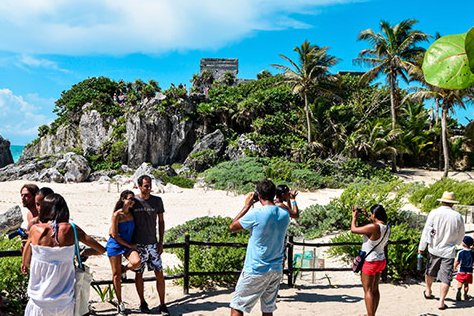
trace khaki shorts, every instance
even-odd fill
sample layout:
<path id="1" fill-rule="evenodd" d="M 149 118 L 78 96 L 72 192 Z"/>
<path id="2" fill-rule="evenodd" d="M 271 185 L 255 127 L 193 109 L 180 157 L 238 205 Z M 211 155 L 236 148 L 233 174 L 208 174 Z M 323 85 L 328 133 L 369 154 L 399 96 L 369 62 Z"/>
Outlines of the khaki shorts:
<path id="1" fill-rule="evenodd" d="M 262 274 L 252 274 L 242 271 L 236 286 L 234 295 L 230 304 L 230 307 L 245 313 L 249 313 L 256 304 L 259 299 L 260 301 L 261 309 L 262 313 L 271 313 L 278 308 L 276 308 L 276 301 L 282 275 L 282 271 L 272 271 Z"/>
<path id="2" fill-rule="evenodd" d="M 452 273 L 454 262 L 454 258 L 444 258 L 436 256 L 428 252 L 427 262 L 427 266 L 426 275 L 436 278 L 441 282 L 450 285 L 452 278 Z"/>

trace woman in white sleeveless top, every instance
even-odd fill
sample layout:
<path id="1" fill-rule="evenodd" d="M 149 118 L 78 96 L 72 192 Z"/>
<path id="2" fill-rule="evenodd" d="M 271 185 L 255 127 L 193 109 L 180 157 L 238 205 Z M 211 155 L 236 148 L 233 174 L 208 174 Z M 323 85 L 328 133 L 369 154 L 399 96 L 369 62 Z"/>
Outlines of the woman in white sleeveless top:
<path id="1" fill-rule="evenodd" d="M 24 315 L 33 316 L 71 316 L 74 312 L 74 285 L 75 281 L 74 254 L 74 247 L 75 243 L 74 232 L 69 222 L 69 210 L 63 197 L 58 194 L 50 194 L 44 198 L 39 216 L 39 223 L 30 228 L 28 240 L 23 251 L 22 266 L 22 272 L 30 274 L 28 289 L 29 300 Z M 83 251 L 82 256 L 101 254 L 105 252 L 105 248 L 91 237 L 86 234 L 77 226 L 79 240 L 85 244 L 91 247 Z"/>
<path id="2" fill-rule="evenodd" d="M 361 271 L 361 280 L 364 290 L 364 298 L 368 316 L 375 315 L 380 300 L 379 283 L 382 271 L 386 268 L 386 261 L 384 248 L 388 242 L 389 234 L 387 223 L 387 215 L 383 205 L 377 204 L 370 207 L 370 215 L 363 208 L 361 212 L 367 215 L 370 223 L 361 227 L 357 227 L 357 215 L 360 213 L 356 207 L 352 207 L 352 213 L 351 232 L 363 235 L 362 251 L 368 254 Z M 373 248 L 374 250 L 370 252 Z"/>

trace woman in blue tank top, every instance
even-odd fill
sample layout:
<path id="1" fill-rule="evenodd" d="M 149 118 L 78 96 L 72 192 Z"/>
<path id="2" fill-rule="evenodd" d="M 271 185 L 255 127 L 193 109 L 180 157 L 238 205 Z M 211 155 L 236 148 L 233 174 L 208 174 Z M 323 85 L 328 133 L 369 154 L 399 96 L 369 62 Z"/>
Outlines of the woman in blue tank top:
<path id="1" fill-rule="evenodd" d="M 137 269 L 140 264 L 140 258 L 137 250 L 136 245 L 132 244 L 132 236 L 135 225 L 133 216 L 131 210 L 135 202 L 134 194 L 131 190 L 126 190 L 121 193 L 120 197 L 115 206 L 111 225 L 109 232 L 109 238 L 106 246 L 107 254 L 111 263 L 113 278 L 113 283 L 118 302 L 117 307 L 117 312 L 121 315 L 125 314 L 125 309 L 122 301 L 121 292 L 121 274 L 130 269 Z M 122 254 L 128 259 L 128 263 L 126 266 L 122 266 Z"/>

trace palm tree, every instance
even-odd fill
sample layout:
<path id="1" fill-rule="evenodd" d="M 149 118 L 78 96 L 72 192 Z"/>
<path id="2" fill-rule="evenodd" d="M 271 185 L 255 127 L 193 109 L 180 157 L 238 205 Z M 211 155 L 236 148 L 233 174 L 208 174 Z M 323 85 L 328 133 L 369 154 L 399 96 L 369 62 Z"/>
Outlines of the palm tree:
<path id="1" fill-rule="evenodd" d="M 337 58 L 328 54 L 327 55 L 328 47 L 320 47 L 316 45 L 312 45 L 309 41 L 305 40 L 301 45 L 293 49 L 298 55 L 298 62 L 294 61 L 285 55 L 278 55 L 292 66 L 288 66 L 277 64 L 272 64 L 273 67 L 280 69 L 284 71 L 284 77 L 286 82 L 291 84 L 293 93 L 301 96 L 304 102 L 304 110 L 306 118 L 307 132 L 307 141 L 310 145 L 312 141 L 311 120 L 311 113 L 309 105 L 310 91 L 315 87 L 317 88 L 321 82 L 326 81 L 330 78 L 329 68 L 338 62 Z"/>
<path id="2" fill-rule="evenodd" d="M 381 33 L 376 33 L 371 29 L 364 30 L 359 33 L 358 40 L 364 40 L 369 42 L 372 47 L 361 51 L 358 58 L 354 60 L 359 63 L 366 64 L 373 67 L 362 76 L 362 80 L 366 80 L 371 81 L 383 73 L 386 77 L 387 83 L 390 90 L 392 130 L 396 130 L 397 118 L 397 110 L 400 104 L 398 93 L 398 77 L 401 77 L 404 81 L 408 82 L 407 71 L 413 67 L 413 61 L 426 50 L 424 48 L 417 46 L 420 42 L 427 40 L 429 36 L 421 31 L 413 30 L 412 26 L 418 22 L 413 19 L 407 19 L 393 26 L 387 22 L 382 20 L 380 24 Z M 394 154 L 392 164 L 392 169 L 396 170 L 396 157 Z"/>
<path id="3" fill-rule="evenodd" d="M 343 152 L 347 155 L 354 157 L 365 158 L 372 162 L 376 161 L 382 154 L 396 152 L 396 148 L 395 148 L 389 144 L 402 132 L 398 129 L 394 130 L 390 130 L 388 121 L 385 122 L 384 119 L 374 119 L 376 120 L 366 122 L 365 124 L 361 124 L 357 130 L 350 134 L 346 141 L 346 146 Z"/>
<path id="4" fill-rule="evenodd" d="M 443 177 L 447 177 L 449 170 L 449 149 L 447 127 L 447 120 L 449 111 L 454 111 L 454 107 L 457 106 L 465 108 L 466 103 L 474 101 L 473 97 L 474 93 L 474 88 L 472 87 L 460 90 L 445 89 L 433 86 L 426 83 L 426 88 L 417 88 L 415 92 L 409 94 L 408 97 L 415 100 L 423 100 L 430 99 L 439 100 L 442 109 L 441 122 L 441 136 L 444 161 L 444 170 Z"/>
<path id="5" fill-rule="evenodd" d="M 418 166 L 419 159 L 425 154 L 434 143 L 434 139 L 436 135 L 435 129 L 430 127 L 430 113 L 426 110 L 421 102 L 404 102 L 405 106 L 401 108 L 403 118 L 400 122 L 401 127 L 400 128 L 402 132 L 399 137 L 397 147 L 399 153 L 408 153 L 414 164 Z"/>
<path id="6" fill-rule="evenodd" d="M 421 83 L 422 87 L 413 87 L 414 92 L 409 93 L 402 102 L 404 102 L 408 99 L 416 101 L 423 101 L 429 99 L 435 100 L 436 106 L 436 121 L 435 126 L 437 125 L 438 117 L 438 110 L 440 106 L 442 110 L 441 121 L 441 140 L 444 164 L 443 171 L 443 177 L 447 177 L 449 170 L 449 151 L 448 136 L 447 119 L 450 111 L 454 112 L 454 108 L 457 106 L 465 108 L 467 102 L 474 102 L 474 87 L 458 90 L 444 89 L 431 85 L 425 81 L 422 69 L 423 56 L 420 56 L 416 61 L 413 68 L 409 72 L 411 78 Z M 435 37 L 439 38 L 438 33 Z"/>

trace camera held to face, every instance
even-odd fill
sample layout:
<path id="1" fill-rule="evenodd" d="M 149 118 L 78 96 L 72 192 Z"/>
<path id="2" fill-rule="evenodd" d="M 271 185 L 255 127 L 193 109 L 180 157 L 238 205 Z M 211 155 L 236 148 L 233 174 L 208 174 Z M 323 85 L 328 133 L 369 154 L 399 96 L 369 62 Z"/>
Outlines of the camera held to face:
<path id="1" fill-rule="evenodd" d="M 255 191 L 253 197 L 253 202 L 258 202 L 259 200 L 259 196 L 258 192 Z"/>

